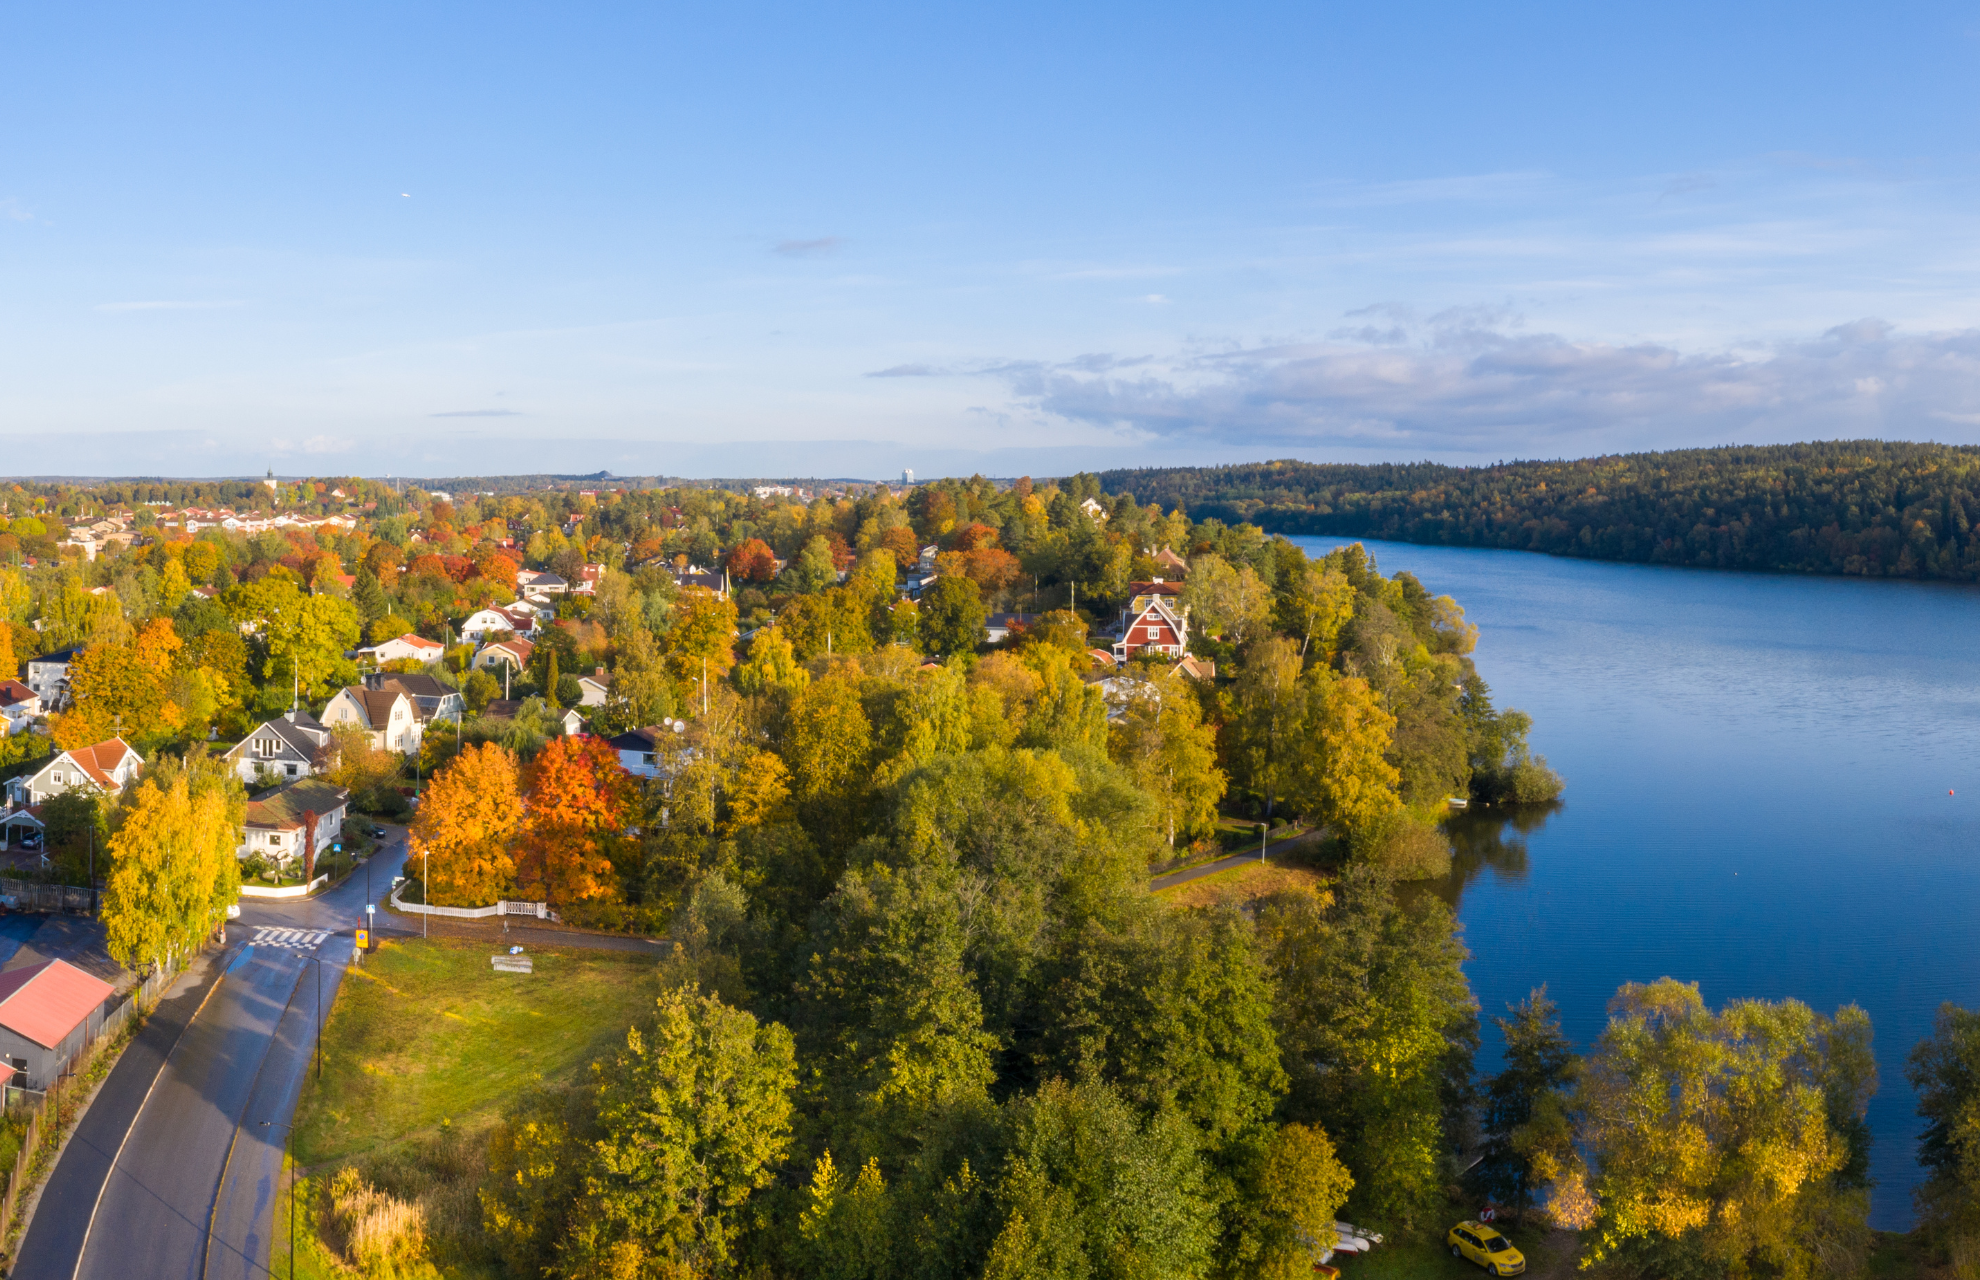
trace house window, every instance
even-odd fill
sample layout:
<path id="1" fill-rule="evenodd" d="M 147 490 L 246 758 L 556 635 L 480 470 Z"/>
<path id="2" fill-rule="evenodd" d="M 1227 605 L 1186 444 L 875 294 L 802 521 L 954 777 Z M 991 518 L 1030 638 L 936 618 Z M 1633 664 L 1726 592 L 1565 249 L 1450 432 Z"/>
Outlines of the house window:
<path id="1" fill-rule="evenodd" d="M 291 763 L 286 766 L 287 776 L 292 777 L 296 777 L 298 768 L 296 764 Z"/>
<path id="2" fill-rule="evenodd" d="M 255 741 L 257 754 L 265 757 L 274 755 L 274 744 L 272 740 L 267 738 L 260 738 Z"/>

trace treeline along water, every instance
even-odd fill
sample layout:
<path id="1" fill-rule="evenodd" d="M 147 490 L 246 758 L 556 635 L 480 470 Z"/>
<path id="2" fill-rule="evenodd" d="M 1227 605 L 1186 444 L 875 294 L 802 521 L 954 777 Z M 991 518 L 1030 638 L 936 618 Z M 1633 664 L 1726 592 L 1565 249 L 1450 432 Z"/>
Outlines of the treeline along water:
<path id="1" fill-rule="evenodd" d="M 1481 631 L 1475 660 L 1498 702 L 1533 714 L 1533 744 L 1568 781 L 1564 803 L 1552 812 L 1469 816 L 1452 826 L 1459 854 L 1451 879 L 1433 887 L 1457 907 L 1473 957 L 1467 969 L 1487 1019 L 1543 982 L 1562 1007 L 1566 1030 L 1584 1048 L 1605 1025 L 1605 1004 L 1621 983 L 1668 976 L 1697 981 L 1714 1008 L 1732 997 L 1799 998 L 1825 1012 L 1855 1001 L 1873 1017 L 1882 1086 L 1868 1114 L 1874 1132 L 1872 1225 L 1897 1230 L 1908 1225 L 1918 1122 L 1902 1065 L 1941 1001 L 1980 1005 L 1980 666 L 1975 660 L 1980 594 L 1959 585 L 1716 573 L 1367 541 L 1383 572 L 1409 569 L 1433 592 L 1457 596 Z M 1337 538 L 1297 538 L 1314 555 L 1341 544 Z M 1496 1069 L 1491 1033 L 1479 1067 Z"/>
<path id="2" fill-rule="evenodd" d="M 1980 582 L 1980 448 L 1925 443 L 1838 441 L 1782 445 L 1713 448 L 1463 468 L 1430 463 L 1361 465 L 1282 461 L 1219 467 L 1111 471 L 1097 477 L 1105 491 L 1184 508 L 1197 520 L 1248 521 L 1277 534 L 1370 537 L 1440 545 L 1506 548 L 1601 559 L 1745 570 Z"/>

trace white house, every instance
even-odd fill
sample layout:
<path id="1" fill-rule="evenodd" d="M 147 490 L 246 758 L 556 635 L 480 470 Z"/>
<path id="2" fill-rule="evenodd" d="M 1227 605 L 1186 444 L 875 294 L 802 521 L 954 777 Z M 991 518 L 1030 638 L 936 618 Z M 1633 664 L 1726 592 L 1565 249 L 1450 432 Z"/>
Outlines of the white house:
<path id="1" fill-rule="evenodd" d="M 462 622 L 460 630 L 463 641 L 478 643 L 509 632 L 519 636 L 531 636 L 538 630 L 535 611 L 510 607 L 500 608 L 491 607 L 477 611 Z"/>
<path id="2" fill-rule="evenodd" d="M 595 667 L 593 673 L 577 677 L 583 693 L 578 705 L 585 706 L 599 706 L 605 703 L 609 695 L 612 676 L 604 667 Z"/>
<path id="3" fill-rule="evenodd" d="M 352 725 L 369 732 L 374 748 L 394 750 L 410 755 L 418 751 L 423 732 L 412 698 L 396 689 L 374 690 L 359 685 L 341 689 L 330 701 L 321 717 L 321 722 L 331 730 L 341 725 Z"/>
<path id="4" fill-rule="evenodd" d="M 376 645 L 358 649 L 355 653 L 360 657 L 369 657 L 380 664 L 391 661 L 410 659 L 424 663 L 437 660 L 444 656 L 445 649 L 443 645 L 412 633 L 407 633 Z"/>
<path id="5" fill-rule="evenodd" d="M 518 588 L 527 597 L 543 597 L 566 594 L 569 590 L 570 584 L 563 577 L 548 571 L 526 571 L 518 574 Z"/>
<path id="6" fill-rule="evenodd" d="M 223 756 L 245 784 L 273 785 L 277 782 L 313 776 L 328 767 L 329 730 L 306 712 L 293 710 L 281 717 L 262 724 Z"/>
<path id="7" fill-rule="evenodd" d="M 119 737 L 87 747 L 61 752 L 35 774 L 10 780 L 7 785 L 9 798 L 19 807 L 38 805 L 58 794 L 84 787 L 112 794 L 120 792 L 141 773 L 144 763 L 143 759 Z"/>
<path id="8" fill-rule="evenodd" d="M 0 715 L 5 717 L 5 733 L 9 736 L 29 727 L 35 717 L 41 714 L 42 709 L 40 697 L 28 686 L 17 680 L 10 679 L 0 682 Z"/>
<path id="9" fill-rule="evenodd" d="M 271 862 L 287 864 L 303 856 L 309 845 L 309 814 L 314 814 L 315 853 L 319 860 L 340 836 L 347 812 L 349 791 L 326 781 L 307 779 L 288 784 L 246 805 L 245 840 L 237 849 L 237 856 L 244 859 L 258 853 Z"/>
<path id="10" fill-rule="evenodd" d="M 422 674 L 366 673 L 363 682 L 366 689 L 375 691 L 394 690 L 403 694 L 411 701 L 417 720 L 423 725 L 436 719 L 445 720 L 463 716 L 465 709 L 464 698 L 459 691 L 444 684 L 434 677 Z"/>
<path id="11" fill-rule="evenodd" d="M 70 663 L 81 653 L 81 647 L 71 647 L 28 660 L 26 683 L 39 698 L 44 711 L 58 711 L 66 708 L 68 697 L 68 675 Z"/>
<path id="12" fill-rule="evenodd" d="M 585 564 L 581 568 L 577 582 L 571 588 L 575 594 L 594 594 L 603 579 L 605 568 L 604 564 Z"/>

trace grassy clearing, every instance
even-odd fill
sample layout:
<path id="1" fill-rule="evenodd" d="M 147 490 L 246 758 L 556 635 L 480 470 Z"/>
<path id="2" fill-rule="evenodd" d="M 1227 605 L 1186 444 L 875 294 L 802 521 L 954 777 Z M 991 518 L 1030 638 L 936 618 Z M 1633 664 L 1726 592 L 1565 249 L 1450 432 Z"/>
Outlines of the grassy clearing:
<path id="1" fill-rule="evenodd" d="M 1211 906 L 1228 899 L 1243 902 L 1292 889 L 1305 888 L 1323 891 L 1330 879 L 1308 865 L 1289 863 L 1247 863 L 1195 880 L 1156 891 L 1156 897 L 1174 906 L 1192 908 Z"/>
<path id="2" fill-rule="evenodd" d="M 533 975 L 493 973 L 488 942 L 389 941 L 347 973 L 324 1032 L 325 1076 L 319 1085 L 312 1074 L 298 1110 L 297 1149 L 304 1167 L 343 1161 L 439 1132 L 444 1120 L 458 1133 L 483 1126 L 534 1077 L 569 1078 L 618 1042 L 658 992 L 653 960 L 632 954 L 546 949 L 533 950 Z"/>

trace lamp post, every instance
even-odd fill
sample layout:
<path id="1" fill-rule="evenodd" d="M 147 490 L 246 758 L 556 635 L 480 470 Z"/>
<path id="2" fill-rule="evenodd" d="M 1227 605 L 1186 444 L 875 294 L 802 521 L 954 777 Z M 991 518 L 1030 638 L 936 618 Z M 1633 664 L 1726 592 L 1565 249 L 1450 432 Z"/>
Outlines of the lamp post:
<path id="1" fill-rule="evenodd" d="M 430 936 L 430 896 L 428 850 L 422 849 L 422 904 L 427 910 L 422 912 L 423 939 Z"/>
<path id="2" fill-rule="evenodd" d="M 1267 861 L 1267 834 L 1269 827 L 1269 822 L 1260 822 L 1261 836 L 1261 849 L 1260 854 L 1261 862 Z"/>

